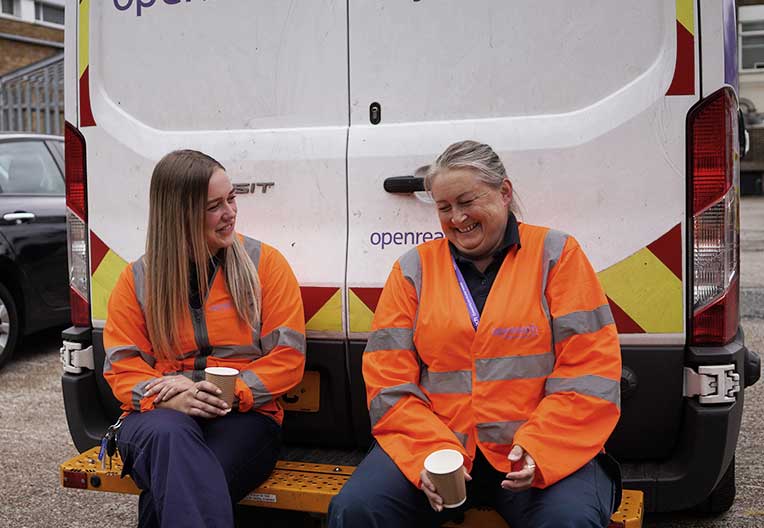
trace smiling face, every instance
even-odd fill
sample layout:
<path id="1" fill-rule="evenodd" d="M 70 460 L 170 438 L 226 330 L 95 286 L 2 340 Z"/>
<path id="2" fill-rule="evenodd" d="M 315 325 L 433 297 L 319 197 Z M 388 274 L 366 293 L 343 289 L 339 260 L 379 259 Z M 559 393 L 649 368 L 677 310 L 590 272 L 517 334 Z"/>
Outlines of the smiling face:
<path id="1" fill-rule="evenodd" d="M 221 249 L 233 245 L 235 234 L 235 222 L 237 213 L 236 198 L 231 182 L 225 171 L 216 168 L 209 180 L 208 187 L 205 220 L 205 236 L 208 248 L 211 254 L 217 253 Z"/>
<path id="2" fill-rule="evenodd" d="M 476 260 L 488 257 L 501 246 L 506 227 L 512 195 L 512 187 L 508 180 L 503 180 L 499 188 L 492 187 L 478 178 L 474 170 L 468 169 L 453 169 L 441 172 L 433 180 L 431 186 L 431 194 L 436 204 L 441 225 L 445 236 L 462 254 Z"/>

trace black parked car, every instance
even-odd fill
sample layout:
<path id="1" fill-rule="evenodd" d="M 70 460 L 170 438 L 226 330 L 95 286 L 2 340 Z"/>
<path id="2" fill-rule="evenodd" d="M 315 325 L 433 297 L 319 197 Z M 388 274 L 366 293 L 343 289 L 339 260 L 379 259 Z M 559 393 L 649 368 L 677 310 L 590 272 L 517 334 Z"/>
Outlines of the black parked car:
<path id="1" fill-rule="evenodd" d="M 0 134 L 0 368 L 9 359 L 22 336 L 49 327 L 64 324 L 69 320 L 69 290 L 68 286 L 63 137 L 21 134 Z"/>

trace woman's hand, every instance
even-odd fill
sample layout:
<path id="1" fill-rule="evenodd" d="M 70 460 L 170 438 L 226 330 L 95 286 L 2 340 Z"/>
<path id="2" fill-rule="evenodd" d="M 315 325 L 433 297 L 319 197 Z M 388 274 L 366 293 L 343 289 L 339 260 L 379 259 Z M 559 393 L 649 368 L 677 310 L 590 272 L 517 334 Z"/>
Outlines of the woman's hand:
<path id="1" fill-rule="evenodd" d="M 521 469 L 506 474 L 506 480 L 501 482 L 501 487 L 508 490 L 517 492 L 526 490 L 530 488 L 534 478 L 536 465 L 534 460 L 520 445 L 514 445 L 508 456 L 512 469 L 518 465 L 522 465 Z"/>
<path id="2" fill-rule="evenodd" d="M 440 512 L 443 510 L 443 498 L 438 494 L 434 485 L 429 478 L 426 471 L 422 470 L 420 474 L 421 481 L 422 483 L 420 487 L 425 494 L 431 506 L 435 511 Z M 471 481 L 472 478 L 464 466 L 463 469 L 466 481 Z"/>
<path id="3" fill-rule="evenodd" d="M 196 417 L 209 418 L 213 418 L 227 414 L 230 410 L 229 406 L 223 400 L 218 397 L 222 392 L 218 387 L 208 381 L 192 382 L 188 380 L 188 384 L 184 384 L 187 388 L 181 392 L 171 391 L 172 395 L 168 398 L 166 397 L 155 403 L 155 408 L 166 408 L 175 410 Z M 177 384 L 172 384 L 177 389 Z"/>
<path id="4" fill-rule="evenodd" d="M 154 400 L 155 405 L 163 401 L 168 401 L 174 396 L 183 392 L 194 386 L 194 382 L 182 375 L 171 375 L 162 377 L 151 382 L 146 387 L 145 398 L 157 394 Z"/>

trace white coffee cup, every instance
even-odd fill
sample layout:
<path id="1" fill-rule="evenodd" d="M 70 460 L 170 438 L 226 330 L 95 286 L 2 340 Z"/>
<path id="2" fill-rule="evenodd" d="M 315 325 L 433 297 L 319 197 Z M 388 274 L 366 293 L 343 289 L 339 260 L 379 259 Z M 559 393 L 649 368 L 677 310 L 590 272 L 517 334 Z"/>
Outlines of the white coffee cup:
<path id="1" fill-rule="evenodd" d="M 207 367 L 205 370 L 205 379 L 221 389 L 222 393 L 219 397 L 225 401 L 230 408 L 233 403 L 235 392 L 235 383 L 239 373 L 237 369 L 226 367 Z"/>
<path id="2" fill-rule="evenodd" d="M 455 508 L 463 504 L 466 499 L 466 485 L 463 467 L 464 459 L 461 453 L 452 449 L 443 449 L 432 452 L 425 460 L 424 465 L 426 471 L 438 494 L 442 497 L 445 508 Z"/>

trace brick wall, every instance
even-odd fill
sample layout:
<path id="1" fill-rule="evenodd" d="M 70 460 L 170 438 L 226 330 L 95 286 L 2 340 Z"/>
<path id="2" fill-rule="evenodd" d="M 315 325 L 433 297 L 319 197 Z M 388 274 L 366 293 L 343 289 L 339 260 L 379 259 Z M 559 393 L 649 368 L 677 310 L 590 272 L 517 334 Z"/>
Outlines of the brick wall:
<path id="1" fill-rule="evenodd" d="M 61 48 L 15 41 L 0 37 L 0 75 L 10 72 L 48 57 L 61 52 Z M 0 34 L 8 34 L 41 40 L 64 43 L 64 29 L 57 29 L 27 22 L 4 18 L 0 18 Z"/>
<path id="2" fill-rule="evenodd" d="M 0 33 L 5 33 L 32 38 L 63 43 L 64 39 L 64 33 L 63 29 L 59 29 L 15 19 L 7 18 L 0 18 Z"/>

